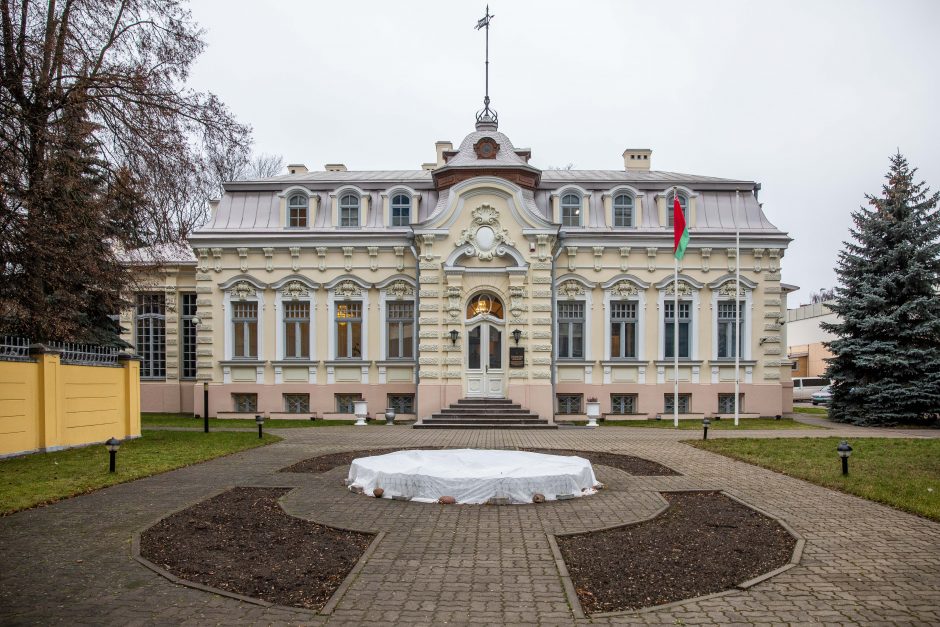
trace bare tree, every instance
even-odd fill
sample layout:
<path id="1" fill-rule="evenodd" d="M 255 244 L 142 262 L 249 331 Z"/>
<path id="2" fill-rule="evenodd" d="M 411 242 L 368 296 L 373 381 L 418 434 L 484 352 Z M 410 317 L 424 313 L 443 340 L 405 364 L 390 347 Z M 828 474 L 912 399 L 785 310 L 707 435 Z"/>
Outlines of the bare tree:
<path id="1" fill-rule="evenodd" d="M 117 248 L 182 240 L 204 218 L 207 201 L 224 172 L 248 163 L 250 128 L 238 122 L 216 95 L 193 90 L 185 85 L 192 63 L 204 47 L 202 33 L 183 4 L 175 0 L 0 0 L 0 241 L 0 325 L 26 332 L 35 327 L 50 340 L 78 334 L 89 324 L 57 304 L 68 290 L 119 294 L 128 276 L 113 270 Z M 82 252 L 76 241 L 109 242 L 78 262 L 70 258 Z M 30 321 L 38 317 L 72 316 L 36 326 Z"/>

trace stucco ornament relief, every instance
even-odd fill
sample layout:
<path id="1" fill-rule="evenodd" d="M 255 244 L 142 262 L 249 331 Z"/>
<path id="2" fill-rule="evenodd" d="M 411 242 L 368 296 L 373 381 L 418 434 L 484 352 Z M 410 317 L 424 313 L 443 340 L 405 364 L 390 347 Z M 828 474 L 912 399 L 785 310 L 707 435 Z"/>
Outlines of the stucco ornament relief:
<path id="1" fill-rule="evenodd" d="M 461 311 L 461 288 L 454 286 L 449 286 L 447 289 L 448 303 L 447 308 L 448 314 L 451 319 L 457 319 Z"/>
<path id="2" fill-rule="evenodd" d="M 249 298 L 252 298 L 256 296 L 256 290 L 253 285 L 243 280 L 235 283 L 230 290 L 232 298 L 236 300 L 243 301 Z"/>
<path id="3" fill-rule="evenodd" d="M 520 286 L 512 286 L 509 288 L 510 296 L 510 310 L 513 316 L 517 318 L 521 317 L 525 310 L 524 301 L 524 289 Z"/>
<path id="4" fill-rule="evenodd" d="M 680 281 L 678 287 L 678 295 L 682 297 L 688 297 L 692 296 L 693 292 L 693 287 L 684 281 Z M 667 287 L 665 291 L 666 295 L 675 295 L 676 292 L 675 283 L 670 283 Z"/>
<path id="5" fill-rule="evenodd" d="M 564 296 L 567 300 L 572 300 L 579 296 L 584 294 L 584 288 L 580 283 L 574 280 L 567 280 L 560 285 L 558 289 L 559 296 Z"/>
<path id="6" fill-rule="evenodd" d="M 721 286 L 718 290 L 719 295 L 729 298 L 734 298 L 737 291 L 735 285 L 735 281 L 728 281 Z M 738 300 L 744 299 L 747 291 L 746 286 L 742 285 L 740 291 L 737 296 Z"/>
<path id="7" fill-rule="evenodd" d="M 636 285 L 626 280 L 620 281 L 610 288 L 610 294 L 615 297 L 624 298 L 638 295 L 639 291 Z"/>
<path id="8" fill-rule="evenodd" d="M 282 290 L 284 298 L 292 301 L 296 301 L 309 296 L 309 292 L 306 286 L 301 281 L 294 280 L 287 283 Z"/>
<path id="9" fill-rule="evenodd" d="M 360 296 L 362 292 L 359 286 L 354 282 L 349 280 L 345 280 L 336 285 L 334 289 L 335 295 L 345 297 Z"/>
<path id="10" fill-rule="evenodd" d="M 456 247 L 467 246 L 463 253 L 467 255 L 477 256 L 480 260 L 487 261 L 492 260 L 495 256 L 505 254 L 505 246 L 515 246 L 514 242 L 506 229 L 501 228 L 497 210 L 490 205 L 482 205 L 472 211 L 472 221 L 470 226 L 463 230 L 455 243 Z"/>
<path id="11" fill-rule="evenodd" d="M 397 280 L 390 284 L 386 289 L 387 295 L 394 300 L 401 300 L 406 297 L 410 297 L 414 296 L 414 288 L 404 280 Z"/>

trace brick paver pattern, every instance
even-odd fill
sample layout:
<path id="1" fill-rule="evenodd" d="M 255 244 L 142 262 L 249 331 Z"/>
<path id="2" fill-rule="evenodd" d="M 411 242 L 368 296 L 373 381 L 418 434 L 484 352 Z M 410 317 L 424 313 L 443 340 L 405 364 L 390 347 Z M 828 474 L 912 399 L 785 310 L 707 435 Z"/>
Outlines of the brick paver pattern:
<path id="1" fill-rule="evenodd" d="M 280 430 L 283 442 L 111 488 L 0 519 L 0 624 L 321 624 L 569 624 L 577 622 L 568 605 L 546 534 L 589 530 L 648 517 L 662 506 L 661 490 L 721 489 L 786 521 L 807 540 L 802 562 L 796 567 L 749 590 L 654 611 L 592 620 L 596 623 L 639 624 L 940 624 L 940 524 L 691 447 L 679 441 L 697 437 L 695 432 L 652 429 L 605 428 L 550 431 L 416 431 L 403 426 Z M 131 535 L 167 515 L 235 485 L 294 487 L 281 501 L 287 513 L 326 524 L 387 533 L 329 617 L 283 608 L 267 608 L 176 585 L 143 567 L 129 556 Z M 609 467 L 595 466 L 596 474 L 609 487 L 595 496 L 535 506 L 443 506 L 374 499 L 344 490 L 345 466 L 319 475 L 276 472 L 298 461 L 324 453 L 367 448 L 424 445 L 466 447 L 534 447 L 613 451 L 655 460 L 683 473 L 673 477 L 634 477 Z M 800 437 L 885 435 L 885 431 L 844 427 L 830 431 L 716 432 L 712 437 Z"/>

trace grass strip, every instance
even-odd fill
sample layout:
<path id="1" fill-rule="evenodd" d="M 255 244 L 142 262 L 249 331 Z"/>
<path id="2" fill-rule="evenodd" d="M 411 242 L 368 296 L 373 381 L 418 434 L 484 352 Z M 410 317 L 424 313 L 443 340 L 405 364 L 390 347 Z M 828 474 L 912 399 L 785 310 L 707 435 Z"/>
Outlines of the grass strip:
<path id="1" fill-rule="evenodd" d="M 690 445 L 763 467 L 819 485 L 865 498 L 940 522 L 940 439 L 858 438 L 848 440 L 853 449 L 849 462 L 849 475 L 841 475 L 841 464 L 835 448 L 841 438 L 774 438 L 770 439 L 720 439 L 704 441 L 687 441 Z"/>
<path id="2" fill-rule="evenodd" d="M 0 460 L 0 516 L 94 491 L 112 485 L 153 475 L 244 450 L 280 441 L 280 437 L 266 433 L 260 440 L 256 433 L 240 432 L 222 432 L 208 433 L 169 431 L 145 431 L 141 438 L 124 442 L 117 453 L 115 474 L 108 472 L 109 454 L 102 444 L 47 453 L 39 453 Z"/>
<path id="3" fill-rule="evenodd" d="M 824 407 L 808 406 L 797 406 L 795 404 L 793 409 L 794 413 L 798 413 L 815 415 L 828 416 L 828 409 Z"/>
<path id="4" fill-rule="evenodd" d="M 792 419 L 754 418 L 743 418 L 739 420 L 739 426 L 735 427 L 733 418 L 710 419 L 709 430 L 774 430 L 797 429 L 819 429 L 820 427 L 799 422 Z M 659 420 L 632 420 L 620 421 L 608 419 L 600 423 L 602 426 L 674 429 L 673 419 L 665 419 Z M 679 420 L 679 430 L 702 430 L 702 420 Z"/>
<path id="5" fill-rule="evenodd" d="M 203 418 L 195 418 L 187 414 L 147 413 L 141 413 L 142 428 L 160 426 L 198 428 L 202 428 L 204 424 Z M 264 429 L 285 428 L 309 428 L 353 425 L 355 421 L 341 420 L 278 419 L 273 420 L 265 420 Z M 257 428 L 254 419 L 222 419 L 210 418 L 209 422 L 210 428 Z"/>

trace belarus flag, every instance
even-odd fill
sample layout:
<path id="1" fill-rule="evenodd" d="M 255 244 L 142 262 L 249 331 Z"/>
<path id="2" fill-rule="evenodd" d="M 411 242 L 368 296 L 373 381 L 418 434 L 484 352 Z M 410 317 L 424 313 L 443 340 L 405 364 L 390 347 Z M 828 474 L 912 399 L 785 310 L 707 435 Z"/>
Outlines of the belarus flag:
<path id="1" fill-rule="evenodd" d="M 690 236 L 677 194 L 674 194 L 674 257 L 680 261 L 683 257 L 690 238 Z"/>

